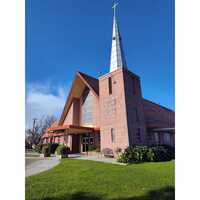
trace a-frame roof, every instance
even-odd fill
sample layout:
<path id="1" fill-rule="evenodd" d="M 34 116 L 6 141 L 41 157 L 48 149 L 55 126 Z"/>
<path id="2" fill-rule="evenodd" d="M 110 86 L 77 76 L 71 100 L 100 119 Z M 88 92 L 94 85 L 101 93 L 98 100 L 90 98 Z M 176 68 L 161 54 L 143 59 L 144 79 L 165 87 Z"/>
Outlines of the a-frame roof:
<path id="1" fill-rule="evenodd" d="M 97 95 L 99 95 L 99 83 L 98 79 L 95 78 L 81 72 L 77 72 L 80 76 L 81 77 L 86 81 L 86 84 L 88 84 L 88 88 L 90 86 L 96 94 Z"/>
<path id="2" fill-rule="evenodd" d="M 62 113 L 59 121 L 59 125 L 62 125 L 69 110 L 73 99 L 75 98 L 79 98 L 86 85 L 91 91 L 92 91 L 94 95 L 98 97 L 99 95 L 99 83 L 98 79 L 95 78 L 83 73 L 79 72 L 77 72 L 74 79 L 72 84 L 71 89 L 68 96 Z"/>

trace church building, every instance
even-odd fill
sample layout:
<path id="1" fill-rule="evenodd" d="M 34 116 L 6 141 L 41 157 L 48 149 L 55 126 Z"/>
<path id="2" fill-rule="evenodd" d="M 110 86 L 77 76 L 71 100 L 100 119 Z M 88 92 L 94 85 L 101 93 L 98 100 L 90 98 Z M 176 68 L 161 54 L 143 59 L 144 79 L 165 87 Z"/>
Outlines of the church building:
<path id="1" fill-rule="evenodd" d="M 59 121 L 53 124 L 46 132 L 43 136 L 43 143 L 48 143 L 52 142 L 65 144 L 69 147 L 71 153 L 83 153 L 92 148 L 98 148 L 101 150 L 110 149 L 114 156 L 117 149 L 123 150 L 131 145 L 167 144 L 168 145 L 175 146 L 175 115 L 174 111 L 143 98 L 142 94 L 140 77 L 128 69 L 122 44 L 122 39 L 120 34 L 115 12 L 116 5 L 114 5 L 114 12 L 111 57 L 110 60 L 110 72 L 97 78 L 93 77 L 81 72 L 77 72 L 74 79 L 67 99 L 61 115 Z"/>

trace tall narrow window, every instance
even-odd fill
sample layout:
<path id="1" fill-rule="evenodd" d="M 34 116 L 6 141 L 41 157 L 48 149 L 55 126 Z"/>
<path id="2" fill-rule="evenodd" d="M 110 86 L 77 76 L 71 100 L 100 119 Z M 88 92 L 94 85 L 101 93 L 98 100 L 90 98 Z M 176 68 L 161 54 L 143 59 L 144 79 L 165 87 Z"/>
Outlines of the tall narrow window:
<path id="1" fill-rule="evenodd" d="M 136 122 L 139 122 L 139 117 L 137 108 L 135 109 L 136 117 Z"/>
<path id="2" fill-rule="evenodd" d="M 89 89 L 90 88 L 86 88 L 83 93 L 82 95 L 81 104 L 81 125 L 91 125 L 93 120 L 92 117 L 92 94 Z"/>
<path id="3" fill-rule="evenodd" d="M 113 94 L 112 93 L 112 80 L 110 76 L 108 80 L 109 90 L 109 95 Z"/>
<path id="4" fill-rule="evenodd" d="M 142 142 L 141 141 L 140 128 L 138 128 L 136 133 L 136 137 L 138 142 Z"/>
<path id="5" fill-rule="evenodd" d="M 164 133 L 164 141 L 166 144 L 170 144 L 171 142 L 170 134 L 168 133 Z"/>
<path id="6" fill-rule="evenodd" d="M 133 93 L 135 96 L 136 92 L 136 79 L 134 78 L 132 79 L 133 89 Z"/>
<path id="7" fill-rule="evenodd" d="M 154 133 L 155 139 L 156 144 L 159 144 L 159 134 L 156 132 Z"/>
<path id="8" fill-rule="evenodd" d="M 111 140 L 113 144 L 115 141 L 115 129 L 113 128 L 111 128 Z"/>

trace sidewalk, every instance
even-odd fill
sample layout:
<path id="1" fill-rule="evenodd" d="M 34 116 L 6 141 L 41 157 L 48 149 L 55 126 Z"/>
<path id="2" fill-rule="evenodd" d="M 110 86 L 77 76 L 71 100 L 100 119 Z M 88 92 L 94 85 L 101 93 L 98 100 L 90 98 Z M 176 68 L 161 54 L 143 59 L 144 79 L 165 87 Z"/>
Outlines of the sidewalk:
<path id="1" fill-rule="evenodd" d="M 86 156 L 88 155 L 82 155 L 78 157 L 74 157 L 74 159 L 87 160 L 89 160 L 101 162 L 114 164 L 121 165 L 125 165 L 127 164 L 116 162 L 118 161 L 114 158 L 107 158 L 102 155 L 93 155 L 95 156 L 90 155 Z"/>
<path id="2" fill-rule="evenodd" d="M 47 157 L 49 158 L 44 158 L 36 160 L 33 161 L 35 162 L 28 162 L 26 166 L 26 170 L 25 175 L 26 177 L 29 176 L 45 171 L 49 169 L 50 169 L 60 163 L 59 159 L 56 157 Z M 31 158 L 34 159 L 36 158 Z"/>

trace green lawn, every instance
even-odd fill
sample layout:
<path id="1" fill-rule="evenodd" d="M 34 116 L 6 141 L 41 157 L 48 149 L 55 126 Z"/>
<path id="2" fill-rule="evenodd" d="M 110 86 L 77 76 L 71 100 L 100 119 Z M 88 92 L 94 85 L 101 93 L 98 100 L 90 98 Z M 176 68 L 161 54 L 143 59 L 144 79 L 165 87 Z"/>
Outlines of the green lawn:
<path id="1" fill-rule="evenodd" d="M 174 161 L 158 163 L 153 163 L 135 164 L 124 166 L 103 163 L 83 160 L 64 159 L 58 166 L 48 171 L 26 178 L 26 200 L 174 200 Z"/>

